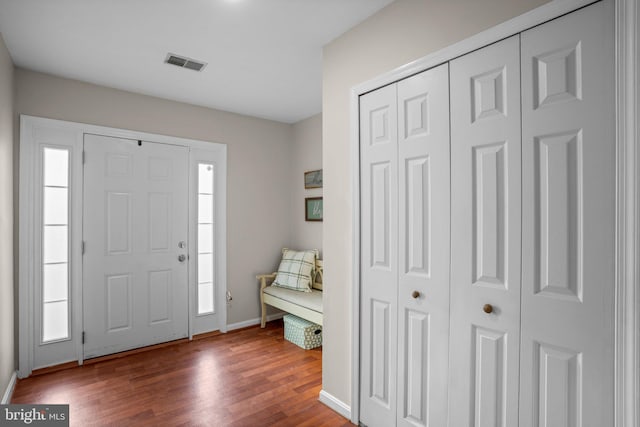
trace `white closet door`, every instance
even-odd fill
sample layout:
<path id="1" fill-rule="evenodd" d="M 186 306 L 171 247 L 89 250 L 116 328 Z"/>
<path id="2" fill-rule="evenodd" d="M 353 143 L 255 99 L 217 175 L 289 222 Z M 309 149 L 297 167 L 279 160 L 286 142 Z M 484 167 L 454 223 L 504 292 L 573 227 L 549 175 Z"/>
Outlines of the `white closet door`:
<path id="1" fill-rule="evenodd" d="M 599 3 L 522 33 L 523 123 L 523 251 L 521 402 L 520 426 L 600 427 L 613 425 L 613 372 L 614 224 L 615 189 L 614 166 L 614 53 L 612 8 L 610 3 Z"/>
<path id="2" fill-rule="evenodd" d="M 512 427 L 518 424 L 518 377 L 520 312 L 521 198 L 520 78 L 519 39 L 517 35 L 467 55 L 451 62 L 451 140 L 452 172 L 451 311 L 449 409 L 451 426 Z"/>
<path id="3" fill-rule="evenodd" d="M 397 333 L 398 231 L 397 108 L 396 85 L 391 85 L 360 97 L 361 173 L 361 225 L 362 229 L 361 256 L 361 359 L 360 410 L 362 423 L 370 427 L 396 425 Z"/>
<path id="4" fill-rule="evenodd" d="M 399 213 L 398 353 L 398 401 L 397 426 L 445 426 L 447 421 L 447 381 L 449 318 L 449 295 L 450 205 L 448 64 L 446 64 L 401 81 L 398 85 Z"/>

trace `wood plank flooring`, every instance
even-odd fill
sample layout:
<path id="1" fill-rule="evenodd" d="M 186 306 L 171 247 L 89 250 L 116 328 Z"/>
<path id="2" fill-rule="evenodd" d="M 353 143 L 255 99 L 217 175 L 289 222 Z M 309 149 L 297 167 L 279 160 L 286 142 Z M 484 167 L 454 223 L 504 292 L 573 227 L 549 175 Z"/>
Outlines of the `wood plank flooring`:
<path id="1" fill-rule="evenodd" d="M 279 426 L 340 427 L 353 425 L 317 400 L 321 387 L 321 349 L 304 350 L 283 339 L 282 320 L 268 323 L 265 329 L 254 327 L 123 357 L 19 380 L 13 395 L 12 403 L 70 404 L 71 426 L 258 426 Z"/>

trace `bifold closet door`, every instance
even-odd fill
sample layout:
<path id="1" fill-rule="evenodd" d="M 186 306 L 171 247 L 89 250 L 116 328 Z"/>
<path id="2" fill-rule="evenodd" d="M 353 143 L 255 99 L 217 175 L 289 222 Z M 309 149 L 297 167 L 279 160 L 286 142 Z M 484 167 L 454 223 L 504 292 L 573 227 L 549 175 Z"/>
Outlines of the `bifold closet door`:
<path id="1" fill-rule="evenodd" d="M 361 334 L 360 389 L 361 421 L 368 426 L 394 426 L 396 419 L 397 322 L 398 242 L 398 198 L 397 101 L 396 84 L 375 91 L 360 97 L 361 181 Z"/>
<path id="2" fill-rule="evenodd" d="M 517 35 L 451 61 L 451 215 L 451 308 L 449 414 L 449 426 L 513 427 L 518 425 L 518 380 L 520 319 L 521 187 L 520 70 L 519 39 Z"/>
<path id="3" fill-rule="evenodd" d="M 398 86 L 399 140 L 399 267 L 398 304 L 398 389 L 397 426 L 445 426 L 447 421 L 447 381 L 449 322 L 450 190 L 448 63 L 399 82 Z"/>
<path id="4" fill-rule="evenodd" d="M 444 65 L 365 95 L 360 100 L 361 164 L 361 317 L 360 406 L 361 422 L 369 427 L 402 425 L 423 426 L 446 426 L 448 322 L 449 210 L 449 166 L 448 67 Z"/>
<path id="5" fill-rule="evenodd" d="M 613 326 L 615 205 L 614 52 L 612 2 L 601 2 L 522 33 L 523 144 L 523 259 L 520 427 L 545 426 L 600 427 L 613 425 L 614 366 L 613 362 L 614 332 Z"/>

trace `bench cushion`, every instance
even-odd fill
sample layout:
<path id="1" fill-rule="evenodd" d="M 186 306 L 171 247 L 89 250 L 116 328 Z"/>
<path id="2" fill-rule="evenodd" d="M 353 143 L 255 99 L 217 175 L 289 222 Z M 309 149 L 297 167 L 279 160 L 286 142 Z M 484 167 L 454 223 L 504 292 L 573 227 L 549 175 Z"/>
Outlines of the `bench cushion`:
<path id="1" fill-rule="evenodd" d="M 323 312 L 322 299 L 322 291 L 312 289 L 311 292 L 302 292 L 274 286 L 268 286 L 264 289 L 264 293 L 268 294 L 276 298 L 278 298 L 314 311 L 321 313 Z"/>

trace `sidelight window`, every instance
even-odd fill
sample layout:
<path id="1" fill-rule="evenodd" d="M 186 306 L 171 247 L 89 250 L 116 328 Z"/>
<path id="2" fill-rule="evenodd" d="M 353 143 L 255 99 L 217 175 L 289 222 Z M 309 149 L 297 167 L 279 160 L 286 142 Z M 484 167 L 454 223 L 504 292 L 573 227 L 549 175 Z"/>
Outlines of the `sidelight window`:
<path id="1" fill-rule="evenodd" d="M 70 338 L 69 323 L 69 149 L 44 147 L 42 153 L 43 169 L 42 214 L 42 342 L 46 343 Z"/>
<path id="2" fill-rule="evenodd" d="M 215 312 L 214 261 L 214 232 L 215 228 L 214 207 L 215 200 L 214 195 L 215 181 L 215 173 L 214 165 L 209 163 L 198 163 L 198 203 L 197 250 L 197 315 L 211 314 Z"/>

